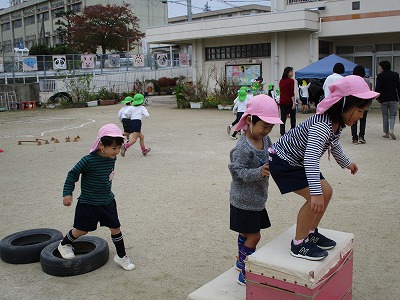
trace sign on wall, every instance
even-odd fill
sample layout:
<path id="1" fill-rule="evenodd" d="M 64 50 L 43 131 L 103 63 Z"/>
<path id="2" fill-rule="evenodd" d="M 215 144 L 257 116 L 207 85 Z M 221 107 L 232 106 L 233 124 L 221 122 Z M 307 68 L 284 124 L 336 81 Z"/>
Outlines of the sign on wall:
<path id="1" fill-rule="evenodd" d="M 112 54 L 108 55 L 108 64 L 110 68 L 116 68 L 120 67 L 120 55 L 117 54 L 111 55 Z"/>
<path id="2" fill-rule="evenodd" d="M 94 55 L 81 55 L 82 69 L 87 69 L 94 68 Z"/>
<path id="3" fill-rule="evenodd" d="M 157 63 L 159 67 L 166 67 L 168 63 L 168 58 L 167 54 L 157 54 Z"/>
<path id="4" fill-rule="evenodd" d="M 24 72 L 28 71 L 34 71 L 38 70 L 37 59 L 37 57 L 35 56 L 29 56 L 23 59 L 23 70 Z"/>
<path id="5" fill-rule="evenodd" d="M 52 57 L 53 61 L 53 69 L 58 70 L 63 70 L 67 69 L 66 56 L 64 55 L 55 55 Z"/>
<path id="6" fill-rule="evenodd" d="M 144 59 L 144 55 L 142 54 L 137 54 L 133 56 L 134 60 L 134 67 L 143 67 L 145 66 Z"/>
<path id="7" fill-rule="evenodd" d="M 261 75 L 261 64 L 240 64 L 236 65 L 227 65 L 225 66 L 226 70 L 226 79 L 230 84 L 241 85 L 250 85 L 252 80 L 256 78 Z"/>
<path id="8" fill-rule="evenodd" d="M 179 54 L 179 60 L 180 66 L 189 66 L 189 54 Z"/>

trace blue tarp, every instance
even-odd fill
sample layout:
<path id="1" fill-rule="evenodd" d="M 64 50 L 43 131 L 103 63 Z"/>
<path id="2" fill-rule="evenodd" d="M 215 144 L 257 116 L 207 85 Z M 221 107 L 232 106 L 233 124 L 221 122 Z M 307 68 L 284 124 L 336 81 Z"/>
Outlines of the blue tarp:
<path id="1" fill-rule="evenodd" d="M 332 54 L 316 62 L 311 64 L 306 67 L 295 72 L 295 79 L 309 79 L 311 78 L 324 79 L 333 73 L 333 68 L 336 63 L 342 63 L 345 68 L 345 72 L 343 76 L 351 75 L 356 64 L 352 62 L 338 56 L 334 54 Z M 369 77 L 370 75 L 369 69 L 366 69 L 366 77 Z"/>

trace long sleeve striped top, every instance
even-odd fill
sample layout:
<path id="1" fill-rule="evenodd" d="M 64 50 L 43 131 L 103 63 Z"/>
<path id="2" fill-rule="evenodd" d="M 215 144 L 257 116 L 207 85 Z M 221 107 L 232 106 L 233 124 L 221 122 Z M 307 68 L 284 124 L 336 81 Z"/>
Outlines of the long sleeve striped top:
<path id="1" fill-rule="evenodd" d="M 336 134 L 333 132 L 331 120 L 327 114 L 316 114 L 301 123 L 296 127 L 281 137 L 274 145 L 277 154 L 280 158 L 286 160 L 290 165 L 304 167 L 310 190 L 310 195 L 322 195 L 322 189 L 320 179 L 320 157 L 329 149 L 338 164 L 344 169 L 352 163 L 344 153 L 339 141 L 342 130 L 341 127 Z"/>
<path id="2" fill-rule="evenodd" d="M 93 205 L 100 206 L 109 204 L 114 199 L 114 195 L 111 190 L 115 164 L 116 159 L 104 157 L 95 152 L 93 152 L 85 156 L 69 171 L 64 184 L 63 192 L 63 196 L 71 196 L 75 188 L 75 184 L 79 179 L 81 174 L 81 193 L 78 198 L 80 202 Z"/>

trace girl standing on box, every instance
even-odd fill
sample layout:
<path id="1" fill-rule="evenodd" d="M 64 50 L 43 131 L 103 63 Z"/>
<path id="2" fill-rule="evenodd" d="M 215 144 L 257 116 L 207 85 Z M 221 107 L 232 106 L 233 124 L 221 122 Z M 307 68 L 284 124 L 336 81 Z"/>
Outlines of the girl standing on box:
<path id="1" fill-rule="evenodd" d="M 237 282 L 242 285 L 246 284 L 244 259 L 249 255 L 253 253 L 261 237 L 260 230 L 271 226 L 270 221 L 265 206 L 266 201 L 268 197 L 268 186 L 269 172 L 268 161 L 269 155 L 268 150 L 272 145 L 271 141 L 268 135 L 271 131 L 274 125 L 282 123 L 279 117 L 278 107 L 275 101 L 269 96 L 262 94 L 254 97 L 248 101 L 247 109 L 237 125 L 237 130 L 243 129 L 247 129 L 230 153 L 230 161 L 229 168 L 232 178 L 230 193 L 230 229 L 238 233 L 238 258 L 236 262 L 236 268 L 240 271 Z"/>
<path id="2" fill-rule="evenodd" d="M 124 157 L 127 150 L 130 147 L 136 142 L 138 138 L 140 139 L 139 143 L 140 143 L 141 150 L 143 155 L 147 155 L 147 154 L 151 149 L 150 147 L 146 148 L 144 141 L 144 135 L 141 133 L 142 121 L 143 116 L 148 117 L 150 116 L 147 110 L 143 105 L 144 101 L 144 96 L 138 93 L 133 97 L 132 105 L 128 109 L 124 111 L 124 117 L 132 119 L 131 120 L 129 133 L 130 131 L 129 140 L 126 144 L 122 146 L 121 151 L 121 156 Z"/>
<path id="3" fill-rule="evenodd" d="M 274 144 L 274 149 L 270 156 L 269 166 L 271 174 L 282 194 L 293 192 L 303 197 L 306 201 L 298 213 L 295 238 L 291 241 L 291 254 L 296 257 L 311 260 L 320 260 L 328 256 L 327 250 L 334 248 L 337 243 L 318 232 L 318 226 L 324 214 L 332 196 L 332 188 L 323 176 L 320 170 L 320 160 L 323 154 L 328 150 L 328 160 L 331 153 L 340 167 L 349 169 L 353 175 L 358 171 L 357 165 L 349 160 L 344 153 L 339 141 L 342 130 L 346 125 L 350 126 L 362 118 L 364 113 L 369 108 L 371 101 L 380 94 L 370 90 L 364 79 L 358 76 L 351 75 L 333 82 L 329 87 L 330 95 L 322 100 L 317 107 L 317 114 L 312 116 L 284 135 Z"/>

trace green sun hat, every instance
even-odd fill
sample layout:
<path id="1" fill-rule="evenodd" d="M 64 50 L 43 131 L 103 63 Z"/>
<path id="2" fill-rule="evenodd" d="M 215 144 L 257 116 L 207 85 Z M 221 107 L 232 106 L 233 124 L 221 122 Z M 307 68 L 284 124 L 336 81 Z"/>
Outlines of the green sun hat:
<path id="1" fill-rule="evenodd" d="M 245 101 L 247 97 L 247 90 L 241 89 L 238 93 L 238 100 L 241 102 Z"/>
<path id="2" fill-rule="evenodd" d="M 274 88 L 274 84 L 268 84 L 268 90 L 272 90 Z"/>
<path id="3" fill-rule="evenodd" d="M 246 90 L 247 92 L 248 87 L 247 86 L 243 86 L 239 88 L 241 89 L 239 90 Z"/>
<path id="4" fill-rule="evenodd" d="M 131 102 L 135 99 L 130 96 L 127 96 L 122 102 L 121 100 L 121 104 L 127 105 L 126 104 Z"/>
<path id="5" fill-rule="evenodd" d="M 144 96 L 142 94 L 138 93 L 139 94 L 135 94 L 133 100 L 132 104 L 133 106 L 137 106 L 143 104 L 144 100 Z"/>

